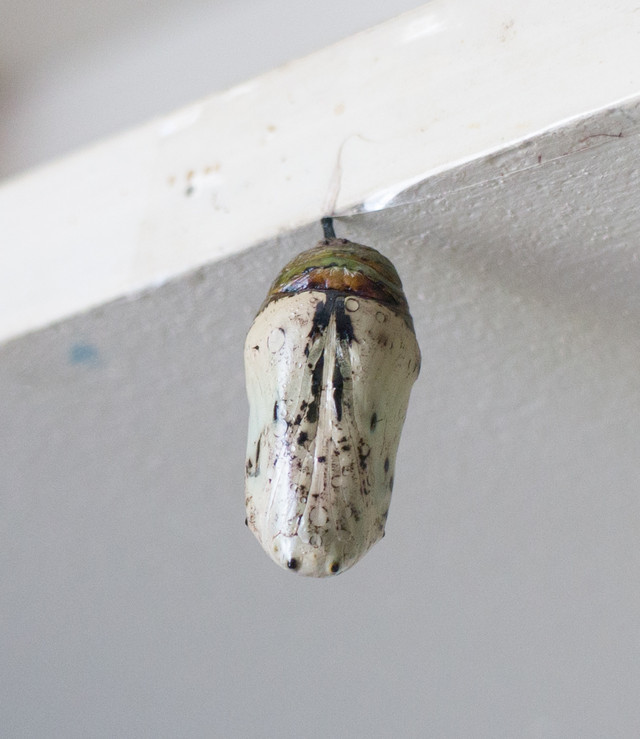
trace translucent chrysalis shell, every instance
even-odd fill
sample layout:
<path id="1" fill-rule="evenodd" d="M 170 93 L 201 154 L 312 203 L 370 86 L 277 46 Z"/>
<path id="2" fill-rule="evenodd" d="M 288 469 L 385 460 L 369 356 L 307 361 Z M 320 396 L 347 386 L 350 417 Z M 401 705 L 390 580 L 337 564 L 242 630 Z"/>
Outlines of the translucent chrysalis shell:
<path id="1" fill-rule="evenodd" d="M 246 469 L 246 502 L 247 524 L 271 558 L 281 566 L 305 575 L 319 577 L 343 572 L 357 562 L 384 533 L 394 479 L 395 460 L 411 389 L 420 369 L 420 353 L 400 278 L 390 261 L 374 249 L 333 237 L 296 256 L 278 275 L 252 325 L 245 343 L 246 386 L 250 409 Z"/>

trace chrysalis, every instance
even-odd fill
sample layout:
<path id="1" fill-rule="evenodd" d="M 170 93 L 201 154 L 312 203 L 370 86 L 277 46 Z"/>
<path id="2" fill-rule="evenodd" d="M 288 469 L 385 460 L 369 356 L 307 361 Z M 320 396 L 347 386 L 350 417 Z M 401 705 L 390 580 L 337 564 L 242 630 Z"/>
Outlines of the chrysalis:
<path id="1" fill-rule="evenodd" d="M 356 562 L 383 536 L 393 485 L 396 454 L 412 386 L 419 373 L 420 354 L 401 281 L 391 262 L 374 249 L 335 237 L 330 219 L 323 219 L 326 238 L 288 263 L 276 278 L 249 331 L 245 346 L 246 385 L 250 408 L 246 470 L 246 523 L 276 564 L 304 575 L 321 577 L 345 571 Z"/>

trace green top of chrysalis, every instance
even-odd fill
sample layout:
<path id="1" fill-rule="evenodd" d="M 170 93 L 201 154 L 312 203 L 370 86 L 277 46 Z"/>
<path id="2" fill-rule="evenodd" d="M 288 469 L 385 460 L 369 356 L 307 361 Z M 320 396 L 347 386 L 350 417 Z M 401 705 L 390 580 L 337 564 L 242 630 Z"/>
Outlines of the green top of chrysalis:
<path id="1" fill-rule="evenodd" d="M 329 238 L 321 241 L 313 248 L 300 253 L 283 268 L 269 290 L 265 304 L 288 294 L 309 290 L 332 291 L 352 293 L 361 297 L 374 299 L 393 309 L 412 325 L 407 303 L 399 276 L 393 264 L 375 249 L 343 239 Z"/>

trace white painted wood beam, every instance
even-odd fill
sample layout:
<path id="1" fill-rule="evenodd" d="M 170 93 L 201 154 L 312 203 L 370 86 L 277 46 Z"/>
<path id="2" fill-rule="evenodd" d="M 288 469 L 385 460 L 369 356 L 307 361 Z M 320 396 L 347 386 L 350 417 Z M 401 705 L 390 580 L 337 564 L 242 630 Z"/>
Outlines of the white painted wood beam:
<path id="1" fill-rule="evenodd" d="M 410 183 L 640 94 L 640 11 L 632 0 L 540 2 L 478 0 L 474 3 L 434 0 L 425 6 L 261 77 L 6 183 L 0 190 L 0 340 L 6 340 L 239 251 L 259 241 L 320 217 L 328 208 L 344 213 L 354 208 L 377 209 Z"/>

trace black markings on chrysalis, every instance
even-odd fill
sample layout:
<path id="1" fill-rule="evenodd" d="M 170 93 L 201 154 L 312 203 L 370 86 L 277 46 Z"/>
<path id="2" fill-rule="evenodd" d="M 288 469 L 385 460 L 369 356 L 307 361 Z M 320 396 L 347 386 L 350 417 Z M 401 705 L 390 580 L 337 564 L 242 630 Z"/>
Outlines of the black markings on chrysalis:
<path id="1" fill-rule="evenodd" d="M 378 421 L 377 414 L 374 412 L 371 417 L 370 424 L 370 430 L 372 433 L 375 432 Z"/>
<path id="2" fill-rule="evenodd" d="M 322 389 L 322 380 L 324 365 L 324 354 L 321 354 L 312 372 L 311 385 L 311 400 L 308 405 L 306 411 L 306 418 L 308 422 L 313 424 L 317 422 L 318 418 L 318 412 L 320 397 Z"/>
<path id="3" fill-rule="evenodd" d="M 328 295 L 326 300 L 317 302 L 311 328 L 308 336 L 311 341 L 312 342 L 325 331 L 329 323 L 331 316 L 331 311 L 330 300 Z"/>
<path id="4" fill-rule="evenodd" d="M 342 401 L 344 389 L 342 374 L 338 362 L 336 362 L 334 366 L 333 378 L 332 379 L 334 404 L 336 411 L 336 417 L 338 422 L 342 420 Z"/>
<path id="5" fill-rule="evenodd" d="M 350 317 L 345 311 L 343 298 L 336 301 L 336 330 L 339 341 L 347 342 L 350 345 L 352 341 L 356 340 L 354 334 L 352 321 Z"/>
<path id="6" fill-rule="evenodd" d="M 358 451 L 359 463 L 361 470 L 365 471 L 367 467 L 367 461 L 371 451 L 370 447 L 361 439 L 358 445 Z"/>

